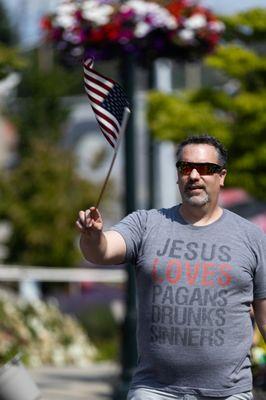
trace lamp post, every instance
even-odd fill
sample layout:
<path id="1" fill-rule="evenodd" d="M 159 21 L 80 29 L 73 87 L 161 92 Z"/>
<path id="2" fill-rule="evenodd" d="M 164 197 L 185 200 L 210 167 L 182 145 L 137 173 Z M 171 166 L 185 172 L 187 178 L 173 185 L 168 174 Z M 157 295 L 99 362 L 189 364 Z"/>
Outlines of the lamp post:
<path id="1" fill-rule="evenodd" d="M 135 281 L 134 266 L 128 263 L 126 266 L 127 273 L 126 294 L 126 313 L 124 322 L 122 328 L 122 341 L 121 358 L 122 370 L 119 383 L 114 392 L 113 396 L 113 400 L 125 400 L 129 387 L 132 376 L 133 370 L 137 362 L 136 327 L 135 289 Z M 136 209 L 136 196 L 135 167 L 136 163 L 135 156 L 135 141 L 134 112 L 135 70 L 134 56 L 130 54 L 126 54 L 121 61 L 121 71 L 122 83 L 130 103 L 130 107 L 132 111 L 131 117 L 129 119 L 127 126 L 125 137 L 125 209 L 127 215 Z"/>
<path id="2" fill-rule="evenodd" d="M 156 143 L 153 138 L 149 129 L 147 138 L 148 146 L 148 158 L 147 162 L 148 166 L 148 186 L 149 190 L 148 195 L 148 208 L 151 209 L 155 207 L 156 203 L 156 199 L 155 176 L 155 171 L 156 165 L 155 167 L 156 151 Z M 156 88 L 156 69 L 155 62 L 152 62 L 149 67 L 148 74 L 148 90 L 152 90 Z"/>

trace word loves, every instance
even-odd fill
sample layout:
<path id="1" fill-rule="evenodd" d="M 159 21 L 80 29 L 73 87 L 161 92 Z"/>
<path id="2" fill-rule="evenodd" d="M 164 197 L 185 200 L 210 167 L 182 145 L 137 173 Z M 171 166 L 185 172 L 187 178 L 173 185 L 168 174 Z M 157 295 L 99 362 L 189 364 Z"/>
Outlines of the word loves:
<path id="1" fill-rule="evenodd" d="M 175 240 L 167 239 L 165 245 L 156 253 L 158 257 L 154 258 L 152 268 L 152 282 L 159 283 L 167 282 L 174 285 L 181 282 L 191 286 L 197 284 L 204 287 L 212 287 L 216 286 L 225 287 L 231 284 L 232 279 L 231 270 L 234 268 L 228 263 L 231 259 L 230 248 L 224 245 L 219 246 L 215 245 L 208 246 L 206 243 L 199 244 L 195 242 L 190 242 L 185 244 L 182 240 Z M 167 261 L 162 257 L 164 256 L 168 257 Z"/>
<path id="2" fill-rule="evenodd" d="M 228 286 L 231 283 L 232 277 L 230 273 L 232 266 L 226 263 L 220 264 L 209 262 L 200 262 L 192 263 L 187 261 L 183 263 L 179 260 L 171 259 L 168 261 L 163 269 L 159 269 L 159 265 L 160 261 L 159 258 L 155 258 L 153 262 L 152 275 L 152 279 L 154 283 L 162 283 L 166 281 L 171 284 L 176 284 L 181 281 L 185 280 L 188 285 L 200 284 L 202 286 L 209 286 L 213 287 L 217 284 L 222 287 Z"/>

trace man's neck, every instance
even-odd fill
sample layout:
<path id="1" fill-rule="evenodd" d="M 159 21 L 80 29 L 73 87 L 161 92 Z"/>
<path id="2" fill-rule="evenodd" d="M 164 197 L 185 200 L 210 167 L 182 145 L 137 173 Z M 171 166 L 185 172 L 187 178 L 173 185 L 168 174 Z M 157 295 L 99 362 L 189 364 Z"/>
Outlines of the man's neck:
<path id="1" fill-rule="evenodd" d="M 182 203 L 179 209 L 179 211 L 184 220 L 190 224 L 197 226 L 203 226 L 208 225 L 214 222 L 220 218 L 223 213 L 223 211 L 221 207 L 217 206 L 215 208 L 211 209 L 207 203 L 205 206 L 199 207 L 195 206 L 191 206 L 187 204 Z"/>

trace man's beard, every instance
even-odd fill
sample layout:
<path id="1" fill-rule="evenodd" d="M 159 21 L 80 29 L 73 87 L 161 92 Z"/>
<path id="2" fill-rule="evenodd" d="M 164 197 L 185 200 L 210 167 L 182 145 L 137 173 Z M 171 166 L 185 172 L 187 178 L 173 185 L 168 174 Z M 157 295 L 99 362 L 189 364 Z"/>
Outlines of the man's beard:
<path id="1" fill-rule="evenodd" d="M 189 186 L 186 188 L 185 188 L 183 196 L 185 201 L 185 202 L 192 206 L 203 206 L 207 204 L 210 200 L 208 193 L 207 193 L 203 187 L 199 187 L 202 191 L 202 193 L 197 195 L 189 194 Z"/>

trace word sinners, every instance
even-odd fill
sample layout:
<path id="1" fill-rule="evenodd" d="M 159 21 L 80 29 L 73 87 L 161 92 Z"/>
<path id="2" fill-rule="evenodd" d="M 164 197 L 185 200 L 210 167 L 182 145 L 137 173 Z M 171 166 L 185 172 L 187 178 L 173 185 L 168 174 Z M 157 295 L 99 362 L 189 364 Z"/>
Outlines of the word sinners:
<path id="1" fill-rule="evenodd" d="M 224 330 L 220 328 L 215 329 L 211 328 L 193 328 L 185 327 L 185 328 L 173 326 L 169 327 L 158 325 L 151 325 L 151 343 L 167 344 L 174 345 L 193 346 L 202 347 L 206 345 L 211 346 L 222 346 L 224 343 Z"/>

